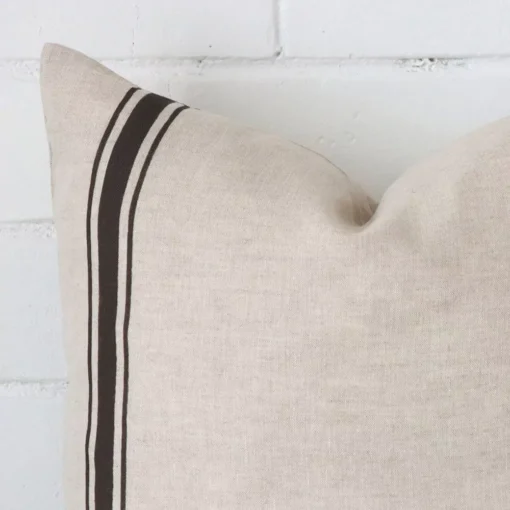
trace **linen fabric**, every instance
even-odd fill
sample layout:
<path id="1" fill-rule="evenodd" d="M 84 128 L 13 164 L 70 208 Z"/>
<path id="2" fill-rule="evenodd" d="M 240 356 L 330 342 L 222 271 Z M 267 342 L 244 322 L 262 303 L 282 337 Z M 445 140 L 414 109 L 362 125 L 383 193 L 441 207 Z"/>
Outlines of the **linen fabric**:
<path id="1" fill-rule="evenodd" d="M 407 172 L 388 190 L 378 207 L 337 168 L 317 154 L 283 140 L 143 90 L 79 53 L 57 45 L 46 45 L 42 59 L 42 93 L 50 150 L 69 381 L 66 410 L 65 487 L 68 510 L 465 510 L 510 509 L 510 121 L 506 119 L 474 133 Z"/>

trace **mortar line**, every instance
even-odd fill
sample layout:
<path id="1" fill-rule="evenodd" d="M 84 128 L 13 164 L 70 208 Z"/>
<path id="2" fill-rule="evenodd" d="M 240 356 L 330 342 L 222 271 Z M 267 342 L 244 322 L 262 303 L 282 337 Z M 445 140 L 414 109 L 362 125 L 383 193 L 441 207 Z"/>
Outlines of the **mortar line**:
<path id="1" fill-rule="evenodd" d="M 40 238 L 48 239 L 52 239 L 56 237 L 54 224 L 52 220 L 45 220 L 34 219 L 32 220 L 2 221 L 0 221 L 0 236 L 14 236 L 26 234 L 30 234 Z"/>
<path id="2" fill-rule="evenodd" d="M 0 397 L 30 397 L 34 397 L 38 398 L 43 397 L 55 397 L 63 395 L 67 389 L 68 383 L 66 379 L 50 379 L 18 380 L 15 379 L 11 380 L 0 380 Z"/>
<path id="3" fill-rule="evenodd" d="M 264 57 L 210 56 L 180 57 L 176 56 L 168 57 L 117 57 L 113 58 L 95 57 L 100 63 L 114 65 L 118 64 L 139 65 L 147 67 L 158 65 L 209 65 L 213 66 L 230 65 L 236 65 L 271 64 L 277 62 L 283 66 L 302 65 L 349 65 L 368 66 L 377 65 L 402 66 L 406 64 L 427 63 L 459 63 L 466 62 L 470 63 L 485 62 L 510 62 L 510 55 L 495 55 L 474 55 L 446 56 L 438 55 L 409 57 L 405 56 L 364 57 L 360 56 L 332 57 L 298 57 L 273 55 Z M 8 68 L 39 67 L 39 59 L 7 58 L 0 58 L 0 68 Z"/>
<path id="4" fill-rule="evenodd" d="M 8 220 L 0 220 L 0 228 L 5 227 L 10 228 L 11 226 L 14 227 L 18 225 L 23 225 L 28 224 L 36 226 L 53 226 L 54 221 L 50 218 L 36 218 L 32 219 Z"/>

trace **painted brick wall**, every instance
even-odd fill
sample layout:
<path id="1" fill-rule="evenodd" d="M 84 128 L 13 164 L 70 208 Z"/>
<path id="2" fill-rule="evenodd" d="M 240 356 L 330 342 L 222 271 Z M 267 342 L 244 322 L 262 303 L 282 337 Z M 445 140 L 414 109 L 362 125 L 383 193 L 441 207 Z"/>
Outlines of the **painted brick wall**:
<path id="1" fill-rule="evenodd" d="M 63 510 L 60 464 L 62 401 L 66 386 L 66 372 L 62 349 L 55 235 L 52 226 L 48 159 L 38 87 L 38 56 L 44 40 L 65 43 L 101 59 L 131 80 L 194 106 L 225 114 L 245 123 L 281 134 L 327 156 L 377 197 L 410 165 L 459 135 L 510 112 L 510 2 L 496 0 L 278 0 L 7 0 L 0 2 L 0 508 L 4 510 Z"/>

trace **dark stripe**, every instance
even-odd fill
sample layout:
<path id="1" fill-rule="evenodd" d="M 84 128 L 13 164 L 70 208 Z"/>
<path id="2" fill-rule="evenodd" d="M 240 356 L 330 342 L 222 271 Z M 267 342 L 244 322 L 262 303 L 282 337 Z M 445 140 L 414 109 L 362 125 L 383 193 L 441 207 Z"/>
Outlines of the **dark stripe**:
<path id="1" fill-rule="evenodd" d="M 121 510 L 125 510 L 126 506 L 126 456 L 127 434 L 127 419 L 129 376 L 129 351 L 128 336 L 131 308 L 132 276 L 132 261 L 134 224 L 137 204 L 145 178 L 153 157 L 163 137 L 170 126 L 180 113 L 189 107 L 181 106 L 172 112 L 169 118 L 162 127 L 158 133 L 151 146 L 143 166 L 135 188 L 129 211 L 127 239 L 126 288 L 126 301 L 123 331 L 124 363 L 124 387 L 122 413 L 122 443 L 121 466 Z"/>
<path id="2" fill-rule="evenodd" d="M 85 497 L 86 505 L 86 510 L 90 510 L 89 490 L 90 480 L 90 466 L 89 451 L 91 428 L 92 402 L 93 393 L 92 392 L 92 282 L 91 227 L 91 214 L 94 192 L 98 169 L 106 144 L 122 110 L 138 88 L 131 88 L 126 94 L 115 110 L 108 124 L 98 147 L 93 164 L 88 197 L 86 223 L 87 262 L 88 284 L 88 350 L 87 357 L 88 379 L 88 410 L 87 425 L 85 445 L 85 481 L 86 493 Z"/>
<path id="3" fill-rule="evenodd" d="M 115 327 L 117 312 L 119 237 L 119 223 L 122 203 L 131 170 L 140 147 L 149 130 L 161 112 L 172 101 L 154 94 L 148 94 L 136 105 L 125 124 L 114 146 L 106 171 L 99 205 L 98 218 L 99 301 L 98 328 L 98 381 L 97 432 L 95 450 L 95 488 L 96 510 L 112 510 L 114 450 L 114 425 L 116 379 L 117 367 Z"/>

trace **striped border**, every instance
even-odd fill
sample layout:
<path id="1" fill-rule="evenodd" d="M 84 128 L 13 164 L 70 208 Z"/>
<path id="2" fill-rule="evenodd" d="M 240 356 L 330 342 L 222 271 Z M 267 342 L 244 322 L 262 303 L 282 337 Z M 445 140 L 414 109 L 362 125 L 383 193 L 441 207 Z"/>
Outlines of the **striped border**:
<path id="1" fill-rule="evenodd" d="M 186 107 L 163 97 L 131 88 L 115 110 L 99 144 L 93 165 L 87 205 L 88 335 L 88 367 L 89 393 L 87 427 L 85 445 L 86 510 L 126 510 L 127 421 L 129 378 L 129 344 L 128 339 L 131 305 L 133 234 L 136 209 L 143 183 L 156 150 L 171 124 Z"/>

